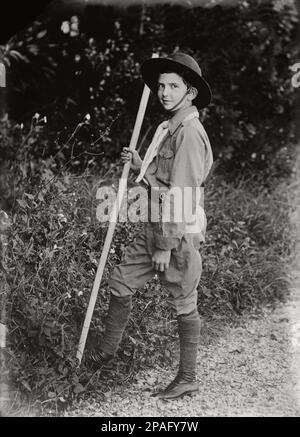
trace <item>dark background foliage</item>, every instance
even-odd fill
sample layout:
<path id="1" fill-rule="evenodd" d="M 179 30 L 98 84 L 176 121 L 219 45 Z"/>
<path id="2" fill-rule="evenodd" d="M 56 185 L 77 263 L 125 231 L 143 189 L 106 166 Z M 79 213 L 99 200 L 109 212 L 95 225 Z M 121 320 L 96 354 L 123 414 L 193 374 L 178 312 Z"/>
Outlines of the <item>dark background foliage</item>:
<path id="1" fill-rule="evenodd" d="M 290 137 L 294 135 L 293 112 L 296 94 L 292 86 L 290 66 L 298 61 L 299 51 L 296 35 L 297 14 L 295 8 L 285 5 L 278 7 L 274 1 L 262 2 L 256 0 L 249 2 L 234 2 L 232 6 L 217 6 L 210 8 L 163 4 L 151 6 L 137 4 L 126 8 L 90 4 L 75 13 L 67 8 L 53 14 L 51 8 L 42 20 L 10 40 L 4 58 L 8 64 L 8 86 L 11 91 L 8 96 L 8 109 L 12 118 L 23 122 L 37 112 L 48 117 L 47 133 L 52 140 L 45 153 L 51 154 L 60 146 L 54 142 L 59 137 L 62 143 L 69 134 L 68 130 L 82 120 L 86 113 L 91 114 L 91 126 L 78 141 L 80 150 L 88 148 L 95 138 L 113 122 L 113 128 L 110 135 L 97 144 L 96 151 L 104 150 L 107 156 L 114 158 L 119 155 L 121 147 L 129 143 L 131 131 L 143 85 L 140 76 L 140 64 L 155 51 L 163 55 L 178 50 L 190 53 L 198 59 L 205 76 L 211 85 L 214 97 L 211 105 L 202 115 L 214 148 L 215 157 L 221 156 L 224 161 L 230 161 L 230 168 L 259 166 L 264 169 L 266 163 L 276 150 L 286 145 Z M 164 117 L 153 97 L 144 126 L 143 133 L 148 132 L 148 138 L 157 122 Z M 101 158 L 96 162 L 101 165 Z"/>

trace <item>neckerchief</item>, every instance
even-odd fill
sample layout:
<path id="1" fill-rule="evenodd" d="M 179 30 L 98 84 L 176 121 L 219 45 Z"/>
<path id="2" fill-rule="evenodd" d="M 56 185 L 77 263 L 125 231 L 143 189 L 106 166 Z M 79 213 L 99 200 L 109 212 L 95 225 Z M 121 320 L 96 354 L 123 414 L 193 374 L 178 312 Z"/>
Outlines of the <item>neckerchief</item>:
<path id="1" fill-rule="evenodd" d="M 157 128 L 152 140 L 147 150 L 142 163 L 139 175 L 136 179 L 136 182 L 140 182 L 144 177 L 146 171 L 148 167 L 157 153 L 159 146 L 169 131 L 169 121 L 162 121 Z M 199 117 L 198 111 L 191 112 L 187 117 L 185 117 L 183 121 L 186 121 L 194 118 Z M 148 185 L 148 183 L 144 178 L 144 180 Z"/>

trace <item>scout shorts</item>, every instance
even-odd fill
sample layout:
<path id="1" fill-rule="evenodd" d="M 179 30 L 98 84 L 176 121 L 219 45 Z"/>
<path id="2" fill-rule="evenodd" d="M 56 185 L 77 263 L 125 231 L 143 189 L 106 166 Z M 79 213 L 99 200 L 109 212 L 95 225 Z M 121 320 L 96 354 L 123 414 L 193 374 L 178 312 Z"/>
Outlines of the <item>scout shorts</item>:
<path id="1" fill-rule="evenodd" d="M 156 274 L 158 274 L 164 286 L 169 293 L 169 302 L 171 306 L 178 314 L 187 314 L 194 310 L 197 306 L 197 287 L 199 283 L 202 271 L 202 260 L 199 250 L 200 244 L 196 234 L 185 234 L 182 239 L 178 248 L 172 249 L 169 268 L 163 272 L 159 272 L 154 269 L 152 263 L 152 256 L 155 250 L 153 230 L 150 223 L 145 223 L 144 229 L 126 249 L 124 258 L 121 263 L 114 268 L 109 284 L 112 294 L 120 297 L 133 294 L 135 290 L 143 288 L 148 281 Z"/>

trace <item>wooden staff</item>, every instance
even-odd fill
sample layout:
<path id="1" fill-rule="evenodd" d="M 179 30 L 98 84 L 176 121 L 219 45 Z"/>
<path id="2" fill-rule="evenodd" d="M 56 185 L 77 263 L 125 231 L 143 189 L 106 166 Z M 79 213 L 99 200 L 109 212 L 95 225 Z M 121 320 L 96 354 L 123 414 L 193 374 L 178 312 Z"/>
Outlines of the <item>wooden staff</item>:
<path id="1" fill-rule="evenodd" d="M 78 366 L 80 365 L 82 358 L 89 329 L 90 324 L 96 301 L 103 273 L 110 247 L 117 221 L 123 197 L 127 183 L 127 180 L 130 168 L 131 160 L 130 162 L 125 163 L 123 169 L 119 185 L 118 194 L 112 210 L 107 233 L 100 259 L 97 270 L 84 322 L 78 346 L 76 357 L 78 360 Z M 129 147 L 131 150 L 135 150 L 140 132 L 150 92 L 150 90 L 145 84 L 143 91 L 136 119 Z M 158 55 L 153 53 L 152 58 L 158 57 Z"/>

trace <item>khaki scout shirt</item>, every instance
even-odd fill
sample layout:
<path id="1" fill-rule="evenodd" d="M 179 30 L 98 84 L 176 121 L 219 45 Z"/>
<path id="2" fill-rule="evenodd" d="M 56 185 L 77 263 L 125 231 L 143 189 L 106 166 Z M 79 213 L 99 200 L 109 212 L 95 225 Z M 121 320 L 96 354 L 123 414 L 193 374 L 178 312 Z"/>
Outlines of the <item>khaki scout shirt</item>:
<path id="1" fill-rule="evenodd" d="M 213 162 L 213 157 L 209 139 L 198 117 L 187 120 L 183 120 L 189 115 L 198 109 L 194 106 L 183 109 L 176 113 L 169 121 L 169 131 L 159 147 L 157 155 L 150 164 L 145 174 L 145 177 L 150 186 L 166 192 L 174 187 L 201 187 L 206 179 Z M 155 244 L 158 249 L 169 250 L 178 247 L 179 244 L 185 232 L 185 223 L 171 221 L 167 222 L 159 221 L 150 223 L 153 228 L 155 240 Z M 200 242 L 205 240 L 205 226 L 198 235 Z M 154 202 L 151 196 L 151 205 Z"/>

